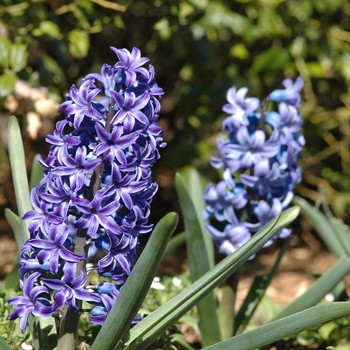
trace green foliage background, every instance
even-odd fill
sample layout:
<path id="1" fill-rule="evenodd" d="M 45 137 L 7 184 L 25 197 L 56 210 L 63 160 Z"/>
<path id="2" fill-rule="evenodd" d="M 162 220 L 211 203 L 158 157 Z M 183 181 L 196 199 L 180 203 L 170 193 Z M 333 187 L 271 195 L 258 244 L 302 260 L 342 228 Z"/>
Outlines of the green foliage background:
<path id="1" fill-rule="evenodd" d="M 131 48 L 136 45 L 156 68 L 157 82 L 166 91 L 162 101 L 161 123 L 163 124 L 168 145 L 155 169 L 155 179 L 161 185 L 152 215 L 159 217 L 170 210 L 178 210 L 173 183 L 174 172 L 192 164 L 213 181 L 217 175 L 208 163 L 210 156 L 216 151 L 215 140 L 224 116 L 221 110 L 227 89 L 233 85 L 250 87 L 248 94 L 263 98 L 272 90 L 281 86 L 281 80 L 286 77 L 294 79 L 301 74 L 305 82 L 301 112 L 305 120 L 304 131 L 307 143 L 301 163 L 304 170 L 304 179 L 298 190 L 301 195 L 315 201 L 319 198 L 319 187 L 323 191 L 325 198 L 337 215 L 349 214 L 350 156 L 349 150 L 350 136 L 349 117 L 350 113 L 350 3 L 346 0 L 326 0 L 322 1 L 302 0 L 239 0 L 235 1 L 183 0 L 108 1 L 104 0 L 30 0 L 24 1 L 2 0 L 0 7 L 0 45 L 4 36 L 14 45 L 25 45 L 27 51 L 18 48 L 17 61 L 22 62 L 21 55 L 27 55 L 27 64 L 18 71 L 15 64 L 6 66 L 0 57 L 0 86 L 4 75 L 15 76 L 36 86 L 45 86 L 61 100 L 71 84 L 76 83 L 89 72 L 98 71 L 104 62 L 113 64 L 116 56 L 109 50 L 110 46 Z"/>

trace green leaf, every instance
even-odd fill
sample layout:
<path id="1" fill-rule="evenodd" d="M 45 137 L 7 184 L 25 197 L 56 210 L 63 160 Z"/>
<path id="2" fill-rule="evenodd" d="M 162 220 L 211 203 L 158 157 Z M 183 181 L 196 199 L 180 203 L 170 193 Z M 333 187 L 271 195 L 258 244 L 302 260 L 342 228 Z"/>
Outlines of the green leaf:
<path id="1" fill-rule="evenodd" d="M 19 217 L 13 211 L 8 208 L 5 208 L 5 215 L 6 219 L 10 225 L 14 234 L 16 241 L 18 247 L 22 247 L 25 241 L 24 237 L 21 230 L 21 223 Z M 18 260 L 16 260 L 10 273 L 6 277 L 5 281 L 5 285 L 6 289 L 12 289 L 16 291 L 20 290 L 19 282 L 18 265 Z"/>
<path id="2" fill-rule="evenodd" d="M 205 222 L 202 218 L 203 212 L 205 208 L 204 195 L 201 179 L 198 171 L 193 168 L 191 168 L 188 175 L 188 184 L 187 188 L 188 188 L 191 199 L 196 210 L 197 215 L 201 230 L 203 240 L 205 245 L 207 258 L 208 258 L 209 266 L 211 269 L 215 265 L 214 256 L 214 248 L 213 241 L 211 237 L 208 233 L 206 229 L 204 224 Z"/>
<path id="3" fill-rule="evenodd" d="M 333 217 L 329 220 L 331 226 L 332 226 L 333 230 L 336 234 L 337 238 L 349 257 L 350 257 L 350 230 L 349 226 L 345 225 L 344 222 L 340 220 Z"/>
<path id="4" fill-rule="evenodd" d="M 262 53 L 257 55 L 251 68 L 257 72 L 264 70 L 268 70 L 273 71 L 285 69 L 287 65 L 291 58 L 288 50 L 284 48 L 270 48 Z"/>
<path id="5" fill-rule="evenodd" d="M 30 178 L 29 186 L 30 188 L 31 189 L 37 185 L 43 177 L 43 169 L 39 162 L 38 163 L 37 157 L 34 157 Z"/>
<path id="6" fill-rule="evenodd" d="M 255 277 L 251 287 L 240 309 L 239 310 L 235 319 L 235 330 L 234 334 L 241 334 L 250 320 L 263 297 L 267 288 L 271 282 L 277 271 L 281 260 L 284 254 L 288 248 L 292 237 L 289 237 L 284 243 L 269 274 L 264 275 Z"/>
<path id="7" fill-rule="evenodd" d="M 341 281 L 336 285 L 332 291 L 333 296 L 335 301 L 345 301 L 349 300 L 349 295 L 347 294 L 346 287 L 343 281 Z"/>
<path id="8" fill-rule="evenodd" d="M 347 251 L 344 247 L 344 240 L 341 240 L 334 228 L 326 216 L 317 209 L 312 206 L 305 200 L 295 195 L 293 201 L 296 205 L 300 206 L 301 214 L 310 220 L 319 235 L 325 243 L 329 250 L 339 257 L 343 255 L 347 255 Z M 346 240 L 349 241 L 349 238 Z"/>
<path id="9" fill-rule="evenodd" d="M 6 211 L 9 221 L 14 228 L 19 251 L 21 249 L 24 241 L 29 239 L 28 220 L 21 220 L 19 219 L 27 212 L 32 209 L 29 192 L 24 150 L 20 129 L 17 121 L 15 117 L 11 115 L 8 125 L 9 155 L 10 162 L 18 210 L 19 216 L 17 220 L 15 215 L 8 210 Z M 36 348 L 40 349 L 51 350 L 55 349 L 57 342 L 56 327 L 54 317 L 41 318 L 32 316 L 29 324 L 30 330 L 36 342 Z M 20 230 L 18 227 L 18 220 L 20 221 Z"/>
<path id="10" fill-rule="evenodd" d="M 17 76 L 14 74 L 2 74 L 0 77 L 0 99 L 1 97 L 5 97 L 8 95 L 13 91 L 15 83 L 17 79 Z"/>
<path id="11" fill-rule="evenodd" d="M 315 327 L 323 323 L 328 322 L 341 317 L 350 316 L 350 302 L 339 302 L 337 303 L 330 303 L 318 305 L 279 320 L 260 327 L 256 329 L 234 337 L 204 349 L 207 350 L 250 350 L 266 346 L 274 342 L 304 330 Z"/>
<path id="12" fill-rule="evenodd" d="M 221 290 L 221 300 L 220 300 L 218 312 L 221 335 L 222 340 L 230 338 L 233 336 L 236 321 L 235 318 L 236 311 L 235 310 L 236 301 L 238 284 L 241 276 L 240 269 L 226 279 L 222 285 Z"/>
<path id="13" fill-rule="evenodd" d="M 148 292 L 158 268 L 163 252 L 168 241 L 177 226 L 178 218 L 177 213 L 170 213 L 163 218 L 156 226 L 150 237 L 149 241 L 124 285 L 104 324 L 91 347 L 90 350 L 97 350 L 114 349 L 125 333 L 139 310 Z"/>
<path id="14" fill-rule="evenodd" d="M 17 204 L 19 216 L 20 218 L 27 212 L 32 209 L 29 192 L 27 175 L 24 150 L 20 129 L 17 121 L 15 117 L 11 116 L 8 124 L 9 156 Z M 28 224 L 28 220 L 21 220 L 21 228 L 22 242 L 29 239 Z M 17 248 L 21 249 L 22 245 Z"/>
<path id="15" fill-rule="evenodd" d="M 10 54 L 10 63 L 9 61 L 10 66 L 14 72 L 18 72 L 25 68 L 27 63 L 27 46 L 23 44 L 15 43 L 16 44 L 12 44 Z"/>
<path id="16" fill-rule="evenodd" d="M 186 237 L 187 253 L 188 262 L 192 283 L 199 279 L 203 275 L 211 268 L 208 256 L 208 250 L 204 240 L 205 236 L 209 237 L 208 233 L 206 232 L 200 216 L 202 212 L 201 204 L 198 203 L 198 199 L 203 199 L 202 195 L 197 193 L 201 191 L 191 189 L 195 192 L 193 198 L 197 197 L 197 210 L 186 188 L 182 176 L 176 173 L 175 183 L 184 220 Z M 216 303 L 216 299 L 214 293 L 209 293 L 204 299 L 199 302 L 197 306 L 199 317 L 199 326 L 202 337 L 202 342 L 206 347 L 221 340 L 219 324 L 217 316 Z M 197 187 L 196 183 L 200 182 L 199 176 L 192 170 L 190 184 Z"/>
<path id="17" fill-rule="evenodd" d="M 170 253 L 174 251 L 178 248 L 183 244 L 185 243 L 185 232 L 182 232 L 175 235 L 175 236 L 170 239 L 163 253 L 162 260 L 164 260 Z"/>
<path id="18" fill-rule="evenodd" d="M 34 342 L 35 349 L 55 350 L 57 347 L 57 333 L 55 319 L 54 317 L 36 317 L 31 314 L 28 319 L 28 324 L 31 331 Z"/>
<path id="19" fill-rule="evenodd" d="M 169 301 L 161 306 L 130 330 L 124 337 L 117 349 L 123 349 L 127 346 L 129 350 L 136 349 L 145 349 L 159 336 L 202 299 L 240 267 L 270 239 L 275 235 L 283 228 L 291 223 L 299 215 L 299 208 L 293 207 L 283 212 L 268 223 L 245 244 L 239 248 L 236 252 L 227 257 L 219 263 L 185 290 L 180 293 Z"/>
<path id="20" fill-rule="evenodd" d="M 18 260 L 17 258 L 13 265 L 11 270 L 6 276 L 4 283 L 7 290 L 13 290 L 17 292 L 20 291 L 20 286 L 19 279 L 20 277 L 18 272 L 19 268 L 18 264 Z"/>
<path id="21" fill-rule="evenodd" d="M 322 338 L 322 339 L 327 340 L 329 340 L 332 332 L 338 328 L 339 327 L 337 323 L 335 322 L 328 322 L 330 323 L 323 324 L 318 330 L 318 332 Z"/>
<path id="22" fill-rule="evenodd" d="M 10 60 L 11 43 L 9 40 L 2 36 L 0 36 L 0 66 L 1 66 L 5 68 L 9 68 Z"/>
<path id="23" fill-rule="evenodd" d="M 3 350 L 12 350 L 12 346 L 11 348 L 10 345 L 8 345 L 4 339 L 0 336 L 0 349 Z"/>
<path id="24" fill-rule="evenodd" d="M 41 21 L 39 27 L 34 29 L 31 33 L 35 36 L 39 36 L 46 35 L 52 38 L 60 39 L 62 35 L 59 27 L 56 23 L 49 21 Z"/>
<path id="25" fill-rule="evenodd" d="M 90 41 L 89 36 L 85 31 L 78 29 L 74 29 L 68 33 L 69 49 L 69 53 L 74 57 L 80 59 L 78 58 L 83 58 L 87 56 L 90 45 Z"/>
<path id="26" fill-rule="evenodd" d="M 22 235 L 21 226 L 21 221 L 18 215 L 14 213 L 11 209 L 7 208 L 5 208 L 5 215 L 6 219 L 10 225 L 13 232 L 18 247 L 21 248 L 24 244 L 26 240 L 26 236 Z"/>
<path id="27" fill-rule="evenodd" d="M 315 281 L 311 287 L 309 287 L 307 291 L 289 304 L 274 317 L 269 322 L 288 316 L 294 313 L 305 309 L 315 305 L 322 300 L 326 294 L 332 290 L 344 277 L 348 273 L 350 272 L 350 258 L 342 256 L 335 265 L 324 274 Z"/>
<path id="28" fill-rule="evenodd" d="M 9 5 L 1 9 L 5 9 L 8 14 L 12 17 L 18 17 L 23 15 L 28 8 L 29 7 L 29 3 L 24 1 L 22 2 L 17 4 Z M 12 3 L 14 2 L 9 2 Z"/>

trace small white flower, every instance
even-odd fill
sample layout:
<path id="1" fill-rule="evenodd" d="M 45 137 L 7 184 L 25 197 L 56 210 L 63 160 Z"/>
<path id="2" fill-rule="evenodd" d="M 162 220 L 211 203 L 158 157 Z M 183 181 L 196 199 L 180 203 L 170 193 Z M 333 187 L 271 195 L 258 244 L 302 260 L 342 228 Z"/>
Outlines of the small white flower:
<path id="1" fill-rule="evenodd" d="M 25 350 L 33 350 L 33 347 L 30 345 L 24 342 L 21 344 L 21 348 Z"/>
<path id="2" fill-rule="evenodd" d="M 151 288 L 159 290 L 164 290 L 165 288 L 165 286 L 160 283 L 160 278 L 158 277 L 154 277 L 153 281 L 151 285 Z"/>
<path id="3" fill-rule="evenodd" d="M 335 299 L 334 295 L 330 293 L 326 294 L 325 298 L 327 302 L 333 302 Z"/>
<path id="4" fill-rule="evenodd" d="M 181 280 L 177 277 L 175 276 L 174 278 L 173 276 L 172 283 L 174 286 L 178 287 L 182 284 Z"/>

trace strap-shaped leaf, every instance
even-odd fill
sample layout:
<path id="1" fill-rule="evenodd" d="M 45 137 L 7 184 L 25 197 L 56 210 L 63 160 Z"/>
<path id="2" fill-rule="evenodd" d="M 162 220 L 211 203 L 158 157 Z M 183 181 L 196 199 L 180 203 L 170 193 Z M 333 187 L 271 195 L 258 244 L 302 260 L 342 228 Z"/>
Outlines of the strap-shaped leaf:
<path id="1" fill-rule="evenodd" d="M 0 349 L 3 350 L 12 350 L 12 349 L 0 335 Z"/>
<path id="2" fill-rule="evenodd" d="M 269 274 L 255 277 L 251 287 L 241 307 L 238 312 L 235 320 L 235 324 L 236 328 L 234 334 L 241 334 L 250 320 L 254 313 L 261 300 L 264 295 L 267 288 L 270 284 L 277 271 L 284 253 L 286 252 L 292 239 L 291 235 L 284 243 L 280 250 L 275 262 Z"/>
<path id="3" fill-rule="evenodd" d="M 40 163 L 38 162 L 37 157 L 35 157 L 32 164 L 32 168 L 30 176 L 30 181 L 29 185 L 30 189 L 31 189 L 38 184 L 43 177 L 43 169 Z"/>
<path id="4" fill-rule="evenodd" d="M 5 215 L 6 219 L 10 225 L 14 234 L 16 241 L 18 247 L 22 247 L 24 243 L 24 238 L 21 232 L 21 225 L 19 217 L 13 211 L 8 208 L 5 208 Z M 18 265 L 18 261 L 17 258 L 10 273 L 6 277 L 5 281 L 5 285 L 6 289 L 12 289 L 16 291 L 20 290 L 19 280 Z"/>
<path id="5" fill-rule="evenodd" d="M 9 120 L 8 127 L 9 151 L 9 156 L 13 180 L 17 204 L 19 217 L 18 219 L 9 211 L 7 211 L 7 217 L 14 228 L 19 251 L 22 248 L 23 242 L 29 239 L 28 222 L 20 219 L 26 212 L 32 209 L 29 192 L 24 150 L 20 129 L 16 119 L 13 115 Z M 53 317 L 41 318 L 32 316 L 29 325 L 32 334 L 35 341 L 35 347 L 47 350 L 52 350 L 56 348 L 57 341 L 55 321 Z M 18 230 L 18 220 L 20 221 L 20 230 Z"/>
<path id="6" fill-rule="evenodd" d="M 18 210 L 19 217 L 21 218 L 27 211 L 32 210 L 29 191 L 27 175 L 25 160 L 25 156 L 23 144 L 20 129 L 17 121 L 15 117 L 11 116 L 8 124 L 9 156 L 14 187 Z M 23 239 L 25 240 L 29 238 L 28 225 L 28 221 L 21 220 L 21 230 Z M 18 249 L 22 249 L 20 245 Z"/>
<path id="7" fill-rule="evenodd" d="M 347 252 L 338 236 L 331 223 L 325 215 L 302 198 L 295 196 L 293 201 L 296 205 L 300 206 L 301 214 L 309 219 L 320 236 L 330 250 L 339 257 L 343 255 L 347 255 Z"/>
<path id="8" fill-rule="evenodd" d="M 214 257 L 214 248 L 213 241 L 211 237 L 205 228 L 204 221 L 202 218 L 204 207 L 205 209 L 205 203 L 203 198 L 204 194 L 200 176 L 197 170 L 196 171 L 193 167 L 189 172 L 187 181 L 189 194 L 193 203 L 193 205 L 197 213 L 197 217 L 198 217 L 202 235 L 204 243 L 206 249 L 206 253 L 208 262 L 211 269 L 215 264 Z"/>
<path id="9" fill-rule="evenodd" d="M 123 287 L 104 324 L 91 347 L 90 350 L 101 350 L 114 349 L 125 333 L 139 310 L 146 296 L 151 285 L 162 257 L 163 252 L 170 237 L 174 231 L 177 225 L 178 217 L 176 213 L 170 213 L 163 218 L 156 226 L 144 250 L 140 256 L 125 284 Z"/>
<path id="10" fill-rule="evenodd" d="M 175 236 L 170 239 L 163 253 L 162 261 L 163 260 L 170 254 L 170 253 L 174 251 L 178 248 L 183 244 L 185 243 L 185 232 L 182 232 L 175 235 Z"/>
<path id="11" fill-rule="evenodd" d="M 136 349 L 145 349 L 160 335 L 183 315 L 188 311 L 229 276 L 240 267 L 270 239 L 275 235 L 283 228 L 291 223 L 299 214 L 299 207 L 292 207 L 282 213 L 268 223 L 251 238 L 246 244 L 242 246 L 234 253 L 227 257 L 195 282 L 188 288 L 157 309 L 129 331 L 124 337 L 118 349 L 123 349 L 127 346 L 129 350 Z"/>
<path id="12" fill-rule="evenodd" d="M 203 220 L 199 216 L 199 203 L 197 211 L 191 198 L 181 175 L 176 173 L 175 182 L 177 191 L 183 215 L 185 228 L 188 264 L 192 283 L 197 280 L 209 270 L 210 266 L 207 247 L 205 243 L 204 237 L 209 236 L 202 224 Z M 206 346 L 217 343 L 221 340 L 220 331 L 216 307 L 217 303 L 213 291 L 200 301 L 197 306 L 199 318 L 199 327 L 201 332 L 203 345 Z M 198 177 L 191 182 L 199 181 Z"/>
<path id="13" fill-rule="evenodd" d="M 54 317 L 37 317 L 30 315 L 28 322 L 33 338 L 35 349 L 50 350 L 55 350 L 57 347 L 57 334 L 56 325 Z"/>
<path id="14" fill-rule="evenodd" d="M 321 324 L 341 317 L 350 316 L 350 302 L 338 302 L 336 303 L 331 303 L 321 304 L 268 324 L 251 331 L 247 332 L 211 346 L 203 349 L 208 350 L 250 350 L 260 348 L 279 340 L 292 335 L 301 331 L 315 327 Z"/>

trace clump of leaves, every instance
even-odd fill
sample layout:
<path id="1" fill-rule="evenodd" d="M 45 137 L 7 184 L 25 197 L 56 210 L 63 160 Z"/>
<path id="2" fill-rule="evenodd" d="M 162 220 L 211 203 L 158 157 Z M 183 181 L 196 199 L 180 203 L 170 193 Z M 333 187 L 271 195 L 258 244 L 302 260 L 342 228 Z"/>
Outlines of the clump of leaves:
<path id="1" fill-rule="evenodd" d="M 296 337 L 297 342 L 301 345 L 306 346 L 310 346 L 314 344 L 320 344 L 322 343 L 328 346 L 327 349 L 335 350 L 348 349 L 350 344 L 350 317 L 345 317 L 324 324 L 318 327 L 298 333 Z"/>
<path id="2" fill-rule="evenodd" d="M 17 349 L 22 343 L 28 341 L 30 336 L 28 329 L 24 334 L 18 331 L 19 325 L 19 321 L 13 322 L 8 322 L 8 317 L 11 311 L 11 307 L 6 302 L 8 298 L 16 295 L 20 295 L 20 293 L 17 293 L 12 290 L 6 290 L 0 282 L 0 335 L 13 349 Z"/>

